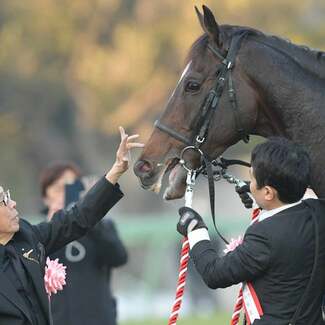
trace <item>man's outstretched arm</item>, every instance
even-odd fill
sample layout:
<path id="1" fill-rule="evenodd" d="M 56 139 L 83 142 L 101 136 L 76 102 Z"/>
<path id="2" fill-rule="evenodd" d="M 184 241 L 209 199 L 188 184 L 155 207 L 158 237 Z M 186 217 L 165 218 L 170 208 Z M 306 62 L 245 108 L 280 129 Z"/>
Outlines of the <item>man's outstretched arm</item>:
<path id="1" fill-rule="evenodd" d="M 184 235 L 188 235 L 191 250 L 190 255 L 193 260 L 195 265 L 203 280 L 209 287 L 214 289 L 227 287 L 245 281 L 250 281 L 259 276 L 268 268 L 271 256 L 271 250 L 270 243 L 260 224 L 255 224 L 248 228 L 244 238 L 243 243 L 231 252 L 229 252 L 221 258 L 211 243 L 207 229 L 201 217 L 192 209 L 184 208 L 180 210 L 181 217 L 178 226 L 178 231 Z M 190 217 L 185 217 L 185 210 Z M 184 226 L 180 228 L 180 223 Z"/>

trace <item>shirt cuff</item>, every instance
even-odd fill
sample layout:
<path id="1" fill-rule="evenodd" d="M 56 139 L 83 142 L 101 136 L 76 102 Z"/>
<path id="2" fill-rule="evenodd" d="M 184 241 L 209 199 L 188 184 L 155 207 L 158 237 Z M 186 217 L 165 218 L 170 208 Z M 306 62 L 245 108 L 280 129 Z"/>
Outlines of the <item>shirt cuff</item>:
<path id="1" fill-rule="evenodd" d="M 189 231 L 188 237 L 190 248 L 191 249 L 199 242 L 205 240 L 211 241 L 210 240 L 210 238 L 208 232 L 206 228 L 199 228 L 201 229 L 194 230 L 190 232 Z"/>

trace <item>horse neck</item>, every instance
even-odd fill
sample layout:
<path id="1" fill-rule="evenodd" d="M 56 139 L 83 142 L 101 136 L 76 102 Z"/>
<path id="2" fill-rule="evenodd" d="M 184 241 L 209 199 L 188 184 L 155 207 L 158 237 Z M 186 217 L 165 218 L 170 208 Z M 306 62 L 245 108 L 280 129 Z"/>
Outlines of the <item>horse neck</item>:
<path id="1" fill-rule="evenodd" d="M 281 38 L 274 36 L 269 36 L 261 34 L 255 39 L 260 43 L 273 48 L 278 52 L 282 52 L 282 54 L 289 56 L 298 65 L 313 74 L 317 77 L 324 79 L 325 77 L 325 53 L 321 51 L 317 50 L 312 50 L 305 46 L 297 45 Z"/>
<path id="2" fill-rule="evenodd" d="M 249 78 L 252 82 L 258 94 L 259 110 L 259 117 L 260 121 L 257 122 L 256 134 L 264 136 L 280 135 L 285 136 L 299 142 L 303 140 L 308 142 L 308 136 L 307 132 L 315 128 L 325 131 L 325 109 L 322 107 L 325 102 L 324 90 L 325 88 L 325 80 L 296 62 L 295 58 L 291 57 L 289 53 L 284 53 L 282 49 L 278 50 L 272 45 L 268 46 L 264 43 L 257 40 L 253 40 L 250 47 L 246 46 L 240 59 L 243 63 L 244 69 Z"/>
<path id="3" fill-rule="evenodd" d="M 277 135 L 284 136 L 296 142 L 304 145 L 310 153 L 312 164 L 311 186 L 319 197 L 325 198 L 325 171 L 323 167 L 325 154 L 325 80 L 307 69 L 298 64 L 288 55 L 284 55 L 281 51 L 277 52 L 274 48 L 255 42 L 253 46 L 244 48 L 239 59 L 241 64 L 256 91 L 259 103 L 258 112 L 258 118 L 256 124 L 256 134 L 266 137 Z"/>

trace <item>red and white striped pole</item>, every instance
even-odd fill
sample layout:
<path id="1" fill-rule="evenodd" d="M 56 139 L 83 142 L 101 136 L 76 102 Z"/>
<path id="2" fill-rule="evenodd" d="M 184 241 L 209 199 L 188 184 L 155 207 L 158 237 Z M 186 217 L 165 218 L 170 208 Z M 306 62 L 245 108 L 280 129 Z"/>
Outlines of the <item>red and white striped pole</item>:
<path id="1" fill-rule="evenodd" d="M 171 313 L 169 318 L 168 325 L 176 325 L 180 310 L 184 293 L 186 281 L 188 261 L 189 261 L 189 253 L 190 249 L 189 244 L 187 237 L 184 237 L 182 241 L 182 247 L 180 260 L 179 273 L 175 298 Z M 192 207 L 193 192 L 193 188 L 195 184 L 196 172 L 190 169 L 187 174 L 187 182 L 186 180 L 187 185 L 185 195 L 185 207 Z"/>
<path id="2" fill-rule="evenodd" d="M 169 319 L 168 324 L 169 325 L 176 325 L 179 313 L 181 306 L 184 293 L 186 281 L 187 271 L 187 267 L 189 259 L 189 245 L 187 237 L 184 237 L 182 245 L 181 258 L 180 260 L 179 273 L 176 292 L 175 299 Z"/>

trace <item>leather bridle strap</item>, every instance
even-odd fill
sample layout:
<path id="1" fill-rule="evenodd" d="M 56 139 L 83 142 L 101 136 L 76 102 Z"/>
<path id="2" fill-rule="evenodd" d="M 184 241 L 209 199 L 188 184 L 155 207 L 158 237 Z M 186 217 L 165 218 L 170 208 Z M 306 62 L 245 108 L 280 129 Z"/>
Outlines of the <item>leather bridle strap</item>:
<path id="1" fill-rule="evenodd" d="M 228 240 L 221 234 L 217 227 L 215 217 L 215 197 L 214 180 L 212 167 L 211 160 L 205 155 L 203 155 L 202 158 L 205 164 L 207 173 L 209 190 L 210 206 L 211 214 L 214 226 L 215 229 L 219 237 L 223 240 L 225 244 L 229 244 Z"/>
<path id="2" fill-rule="evenodd" d="M 233 68 L 235 64 L 236 57 L 241 46 L 243 40 L 248 34 L 248 32 L 244 32 L 233 36 L 229 50 L 225 59 L 219 50 L 212 46 L 213 45 L 208 44 L 208 49 L 221 60 L 223 67 L 220 72 L 216 86 L 215 90 L 217 98 L 215 99 L 218 103 L 223 92 L 226 79 L 228 78 L 228 96 L 233 110 L 237 132 L 239 133 L 241 139 L 246 143 L 249 141 L 249 136 L 242 126 L 240 119 L 239 114 L 238 104 L 236 98 L 236 94 L 231 73 Z M 218 104 L 216 102 L 216 107 Z M 210 124 L 210 119 L 208 119 Z"/>
<path id="3" fill-rule="evenodd" d="M 154 123 L 154 125 L 155 127 L 171 136 L 177 140 L 187 145 L 191 145 L 193 143 L 189 139 L 179 133 L 175 131 L 169 127 L 163 124 L 158 120 L 157 119 Z"/>
<path id="4" fill-rule="evenodd" d="M 234 88 L 233 81 L 231 73 L 229 74 L 228 83 L 228 92 L 229 100 L 232 106 L 235 120 L 236 127 L 241 139 L 246 143 L 250 142 L 249 141 L 249 134 L 247 134 L 242 126 L 239 115 L 239 111 L 238 106 L 235 89 Z"/>

